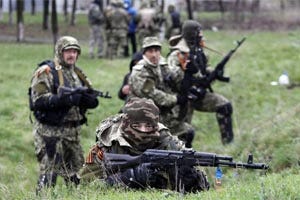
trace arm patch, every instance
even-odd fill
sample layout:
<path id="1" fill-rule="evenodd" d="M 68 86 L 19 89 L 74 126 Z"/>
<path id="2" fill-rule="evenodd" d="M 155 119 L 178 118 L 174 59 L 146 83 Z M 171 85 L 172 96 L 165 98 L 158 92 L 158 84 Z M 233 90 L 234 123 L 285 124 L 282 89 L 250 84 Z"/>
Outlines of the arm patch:
<path id="1" fill-rule="evenodd" d="M 142 88 L 142 92 L 146 93 L 147 94 L 151 92 L 153 90 L 154 86 L 155 85 L 153 80 L 149 79 L 147 79 L 144 83 Z"/>

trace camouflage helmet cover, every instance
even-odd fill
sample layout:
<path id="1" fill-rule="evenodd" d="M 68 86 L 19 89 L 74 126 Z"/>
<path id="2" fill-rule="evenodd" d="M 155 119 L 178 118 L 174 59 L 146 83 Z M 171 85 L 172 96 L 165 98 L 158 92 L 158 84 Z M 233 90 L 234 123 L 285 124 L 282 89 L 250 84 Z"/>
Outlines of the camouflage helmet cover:
<path id="1" fill-rule="evenodd" d="M 55 49 L 55 56 L 58 60 L 60 64 L 61 63 L 63 62 L 62 52 L 65 50 L 70 49 L 76 49 L 78 52 L 79 55 L 81 52 L 81 48 L 76 38 L 75 38 L 71 36 L 63 36 L 56 42 Z"/>
<path id="2" fill-rule="evenodd" d="M 156 47 L 161 47 L 161 43 L 160 43 L 158 38 L 156 37 L 145 37 L 143 41 L 142 48 L 144 49 L 149 47 L 158 46 Z"/>

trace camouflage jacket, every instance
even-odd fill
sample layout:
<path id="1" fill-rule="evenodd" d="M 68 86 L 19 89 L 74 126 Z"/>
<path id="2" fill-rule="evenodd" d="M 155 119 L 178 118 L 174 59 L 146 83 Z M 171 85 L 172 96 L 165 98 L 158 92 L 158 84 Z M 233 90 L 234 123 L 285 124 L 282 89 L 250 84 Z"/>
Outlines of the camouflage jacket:
<path id="1" fill-rule="evenodd" d="M 175 105 L 177 100 L 176 95 L 172 93 L 170 89 L 165 82 L 165 80 L 168 76 L 170 72 L 169 68 L 163 57 L 161 57 L 160 62 L 158 66 L 154 66 L 149 63 L 144 59 L 138 62 L 137 66 L 134 66 L 131 74 L 129 80 L 130 89 L 129 98 L 136 96 L 141 98 L 143 97 L 147 98 L 152 99 L 159 108 L 164 107 L 171 107 Z"/>
<path id="2" fill-rule="evenodd" d="M 54 85 L 55 83 L 53 75 L 50 71 L 53 70 L 47 65 L 43 65 L 34 72 L 31 84 L 31 95 L 33 104 L 40 98 L 47 100 L 50 96 L 55 94 L 58 92 L 53 90 L 58 87 Z M 73 67 L 68 68 L 66 67 L 62 67 L 62 72 L 64 77 L 65 83 L 68 82 L 68 87 L 75 88 L 83 85 L 77 74 L 75 72 Z M 65 122 L 78 122 L 83 120 L 83 116 L 80 111 L 80 108 L 76 106 L 72 106 L 62 120 Z M 63 130 L 59 131 L 59 129 L 63 129 L 68 127 L 54 127 L 46 125 L 36 121 L 35 129 L 40 129 L 51 130 L 53 131 L 41 131 L 39 132 L 44 133 L 50 136 L 54 136 L 51 134 L 55 134 L 59 132 L 65 137 L 69 137 L 65 131 L 65 136 Z M 70 135 L 70 140 L 76 140 L 77 136 Z"/>

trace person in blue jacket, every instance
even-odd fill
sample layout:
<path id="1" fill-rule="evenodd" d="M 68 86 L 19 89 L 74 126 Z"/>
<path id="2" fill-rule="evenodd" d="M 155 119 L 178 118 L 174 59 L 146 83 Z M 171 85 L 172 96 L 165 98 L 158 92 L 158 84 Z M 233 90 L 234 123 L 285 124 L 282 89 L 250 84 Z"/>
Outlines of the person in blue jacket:
<path id="1" fill-rule="evenodd" d="M 135 32 L 136 34 L 137 21 L 136 23 L 137 9 L 132 6 L 132 1 L 130 0 L 124 0 L 124 7 L 127 11 L 130 16 L 130 22 L 128 28 L 127 39 L 130 40 L 132 51 L 132 56 L 137 50 L 136 37 Z M 128 58 L 129 54 L 129 48 L 127 45 L 127 48 L 125 50 L 125 54 Z"/>

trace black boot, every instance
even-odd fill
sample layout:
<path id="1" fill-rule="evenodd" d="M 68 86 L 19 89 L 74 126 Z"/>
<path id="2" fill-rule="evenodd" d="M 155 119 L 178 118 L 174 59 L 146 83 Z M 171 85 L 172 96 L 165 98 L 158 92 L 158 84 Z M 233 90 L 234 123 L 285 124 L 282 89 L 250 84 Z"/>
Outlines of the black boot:
<path id="1" fill-rule="evenodd" d="M 222 142 L 224 145 L 232 142 L 234 138 L 234 135 L 232 127 L 232 120 L 231 116 L 232 112 L 232 107 L 230 103 L 224 105 L 219 107 L 217 110 L 216 116 L 219 126 L 221 134 L 221 138 Z"/>

